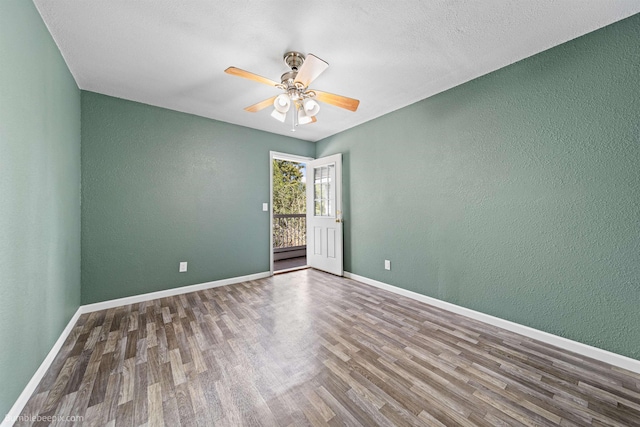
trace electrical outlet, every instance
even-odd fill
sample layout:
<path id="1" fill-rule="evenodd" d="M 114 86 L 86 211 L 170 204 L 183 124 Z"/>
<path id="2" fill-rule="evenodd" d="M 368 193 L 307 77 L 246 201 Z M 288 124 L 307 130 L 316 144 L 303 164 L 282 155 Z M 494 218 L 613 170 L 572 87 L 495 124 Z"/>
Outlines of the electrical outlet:
<path id="1" fill-rule="evenodd" d="M 391 264 L 390 260 L 385 260 L 384 262 L 384 266 L 385 270 L 391 270 Z"/>
<path id="2" fill-rule="evenodd" d="M 179 265 L 179 272 L 187 272 L 187 262 L 180 262 Z"/>
<path id="3" fill-rule="evenodd" d="M 262 206 L 262 210 L 266 212 L 269 210 L 268 205 L 268 203 L 263 203 Z"/>

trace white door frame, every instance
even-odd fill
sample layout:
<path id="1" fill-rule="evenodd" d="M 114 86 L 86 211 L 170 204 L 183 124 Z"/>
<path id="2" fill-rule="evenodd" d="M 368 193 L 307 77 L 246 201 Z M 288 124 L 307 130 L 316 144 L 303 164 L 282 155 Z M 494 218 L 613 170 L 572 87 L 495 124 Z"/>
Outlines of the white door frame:
<path id="1" fill-rule="evenodd" d="M 315 158 L 296 155 L 273 151 L 270 151 L 269 168 L 269 181 L 270 185 L 269 200 L 269 238 L 270 268 L 270 275 L 273 276 L 274 272 L 273 247 L 273 159 L 292 161 L 306 164 Z"/>

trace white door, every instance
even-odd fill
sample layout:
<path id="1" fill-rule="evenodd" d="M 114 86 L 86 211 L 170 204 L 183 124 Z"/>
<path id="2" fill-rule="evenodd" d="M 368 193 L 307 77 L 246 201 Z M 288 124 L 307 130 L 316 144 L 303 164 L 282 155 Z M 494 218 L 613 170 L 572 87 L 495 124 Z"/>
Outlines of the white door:
<path id="1" fill-rule="evenodd" d="M 307 202 L 307 265 L 339 276 L 343 276 L 343 234 L 342 211 L 342 155 L 340 153 L 331 156 L 307 162 L 307 184 L 306 188 Z"/>

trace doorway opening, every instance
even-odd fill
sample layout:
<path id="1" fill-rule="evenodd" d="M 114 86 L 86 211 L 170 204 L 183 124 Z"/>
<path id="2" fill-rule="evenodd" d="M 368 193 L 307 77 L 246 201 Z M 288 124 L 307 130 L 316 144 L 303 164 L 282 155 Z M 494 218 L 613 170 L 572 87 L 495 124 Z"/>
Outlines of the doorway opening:
<path id="1" fill-rule="evenodd" d="M 271 247 L 272 272 L 276 274 L 301 269 L 307 267 L 306 249 L 307 241 L 306 211 L 307 207 L 306 196 L 306 162 L 311 159 L 278 153 L 272 153 L 271 160 Z"/>

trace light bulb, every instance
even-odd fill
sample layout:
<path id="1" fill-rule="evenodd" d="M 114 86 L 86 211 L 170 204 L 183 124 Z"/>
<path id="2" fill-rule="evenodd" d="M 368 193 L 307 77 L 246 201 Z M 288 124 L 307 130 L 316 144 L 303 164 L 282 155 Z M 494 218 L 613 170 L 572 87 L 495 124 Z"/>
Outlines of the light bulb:
<path id="1" fill-rule="evenodd" d="M 305 110 L 308 111 L 310 111 L 314 109 L 317 104 L 313 101 L 308 101 L 305 106 Z"/>

